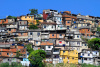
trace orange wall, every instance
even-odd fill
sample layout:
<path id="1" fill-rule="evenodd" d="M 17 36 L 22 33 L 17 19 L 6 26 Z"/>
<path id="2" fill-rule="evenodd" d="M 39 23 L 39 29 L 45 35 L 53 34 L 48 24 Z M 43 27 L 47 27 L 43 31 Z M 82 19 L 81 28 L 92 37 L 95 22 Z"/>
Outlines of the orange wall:
<path id="1" fill-rule="evenodd" d="M 80 29 L 79 32 L 85 34 L 86 37 L 88 33 L 89 37 L 90 36 L 93 34 L 90 30 L 90 28 L 88 32 L 88 29 Z"/>
<path id="2" fill-rule="evenodd" d="M 22 33 L 18 33 L 18 36 L 28 36 L 28 33 L 23 33 L 23 35 L 20 34 Z"/>
<path id="3" fill-rule="evenodd" d="M 49 38 L 56 38 L 56 34 L 55 33 L 53 37 L 52 34 L 49 34 Z"/>
<path id="4" fill-rule="evenodd" d="M 0 24 L 4 23 L 4 24 L 8 23 L 8 19 L 5 20 L 7 21 L 1 20 Z M 3 23 L 3 21 L 4 21 L 4 22 Z"/>
<path id="5" fill-rule="evenodd" d="M 11 29 L 11 31 L 8 30 L 8 33 L 11 33 L 16 32 L 16 29 Z"/>
<path id="6" fill-rule="evenodd" d="M 66 21 L 66 25 L 70 26 L 71 25 L 71 21 L 70 20 L 68 24 L 67 22 L 69 21 Z"/>

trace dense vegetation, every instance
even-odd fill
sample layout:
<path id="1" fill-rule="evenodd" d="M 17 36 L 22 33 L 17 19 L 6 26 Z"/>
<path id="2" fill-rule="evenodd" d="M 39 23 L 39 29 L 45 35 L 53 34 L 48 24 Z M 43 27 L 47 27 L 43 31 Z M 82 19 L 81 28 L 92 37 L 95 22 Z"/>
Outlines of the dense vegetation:
<path id="1" fill-rule="evenodd" d="M 29 53 L 31 53 L 33 51 L 32 44 L 27 44 L 29 45 L 25 45 L 26 48 Z"/>
<path id="2" fill-rule="evenodd" d="M 37 15 L 38 13 L 38 9 L 30 9 L 28 10 L 32 12 L 29 14 L 33 15 Z"/>
<path id="3" fill-rule="evenodd" d="M 95 50 L 99 50 L 100 48 L 100 38 L 93 38 L 89 40 L 88 39 L 88 44 L 89 48 L 91 48 Z"/>
<path id="4" fill-rule="evenodd" d="M 32 51 L 29 56 L 28 58 L 31 63 L 31 67 L 44 67 L 44 65 L 42 61 L 44 58 L 45 60 L 46 54 L 44 50 L 34 50 L 36 51 Z"/>
<path id="5" fill-rule="evenodd" d="M 14 16 L 10 16 L 10 15 L 6 18 L 9 19 L 16 19 L 18 18 Z"/>
<path id="6" fill-rule="evenodd" d="M 71 64 L 65 63 L 67 64 L 62 63 L 54 64 L 56 65 L 47 63 L 46 65 L 45 63 L 45 67 L 100 67 L 100 66 L 96 66 L 88 64 L 80 64 L 82 65 L 76 64 Z"/>
<path id="7" fill-rule="evenodd" d="M 29 29 L 38 29 L 37 25 L 33 24 L 32 23 L 29 27 Z"/>
<path id="8" fill-rule="evenodd" d="M 26 67 L 21 65 L 23 64 L 20 63 L 12 62 L 10 66 L 9 63 L 0 63 L 0 67 Z"/>

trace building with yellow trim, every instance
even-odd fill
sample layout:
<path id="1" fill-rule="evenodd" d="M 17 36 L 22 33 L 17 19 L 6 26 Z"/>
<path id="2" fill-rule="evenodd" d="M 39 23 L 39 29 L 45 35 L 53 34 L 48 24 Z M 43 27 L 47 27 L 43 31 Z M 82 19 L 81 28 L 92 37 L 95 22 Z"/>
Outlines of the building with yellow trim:
<path id="1" fill-rule="evenodd" d="M 60 57 L 64 58 L 63 59 L 63 62 L 66 63 L 73 63 L 78 64 L 78 51 L 76 50 L 61 50 L 60 53 Z"/>
<path id="2" fill-rule="evenodd" d="M 20 16 L 21 20 L 27 20 L 28 21 L 28 25 L 32 24 L 31 23 L 36 25 L 37 23 L 35 18 L 34 20 L 34 15 L 26 15 L 24 16 Z M 43 22 L 43 20 L 39 20 L 39 22 Z"/>
<path id="3" fill-rule="evenodd" d="M 37 24 L 35 18 L 34 20 L 34 16 L 32 15 L 28 15 L 24 16 L 21 16 L 21 20 L 27 20 L 28 21 L 28 25 L 30 25 L 30 23 L 35 24 Z"/>

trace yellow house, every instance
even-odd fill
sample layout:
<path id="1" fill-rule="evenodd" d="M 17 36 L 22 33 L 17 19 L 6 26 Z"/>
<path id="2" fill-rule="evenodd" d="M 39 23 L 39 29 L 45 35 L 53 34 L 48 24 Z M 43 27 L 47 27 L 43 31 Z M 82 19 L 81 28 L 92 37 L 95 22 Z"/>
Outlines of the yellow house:
<path id="1" fill-rule="evenodd" d="M 64 58 L 63 59 L 63 62 L 66 63 L 73 63 L 78 64 L 78 51 L 76 50 L 61 50 L 60 53 L 60 57 Z"/>
<path id="2" fill-rule="evenodd" d="M 29 15 L 25 16 L 21 16 L 21 20 L 27 20 L 28 21 L 28 25 L 30 25 L 30 23 L 37 25 L 35 24 L 37 24 L 36 20 L 35 20 L 33 15 L 31 16 L 32 15 Z M 39 20 L 39 22 L 43 22 L 43 20 Z"/>

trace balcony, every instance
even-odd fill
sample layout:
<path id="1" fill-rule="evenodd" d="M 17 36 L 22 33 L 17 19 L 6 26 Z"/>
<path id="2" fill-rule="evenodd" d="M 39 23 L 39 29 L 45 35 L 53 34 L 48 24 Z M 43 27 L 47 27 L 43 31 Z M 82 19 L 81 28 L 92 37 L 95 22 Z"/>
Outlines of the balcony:
<path id="1" fill-rule="evenodd" d="M 8 25 L 5 27 L 10 28 L 17 28 L 17 25 Z"/>
<path id="2" fill-rule="evenodd" d="M 46 34 L 46 35 L 50 33 L 40 33 L 42 34 L 40 35 L 45 35 Z"/>
<path id="3" fill-rule="evenodd" d="M 59 52 L 53 52 L 53 54 L 59 54 Z"/>

